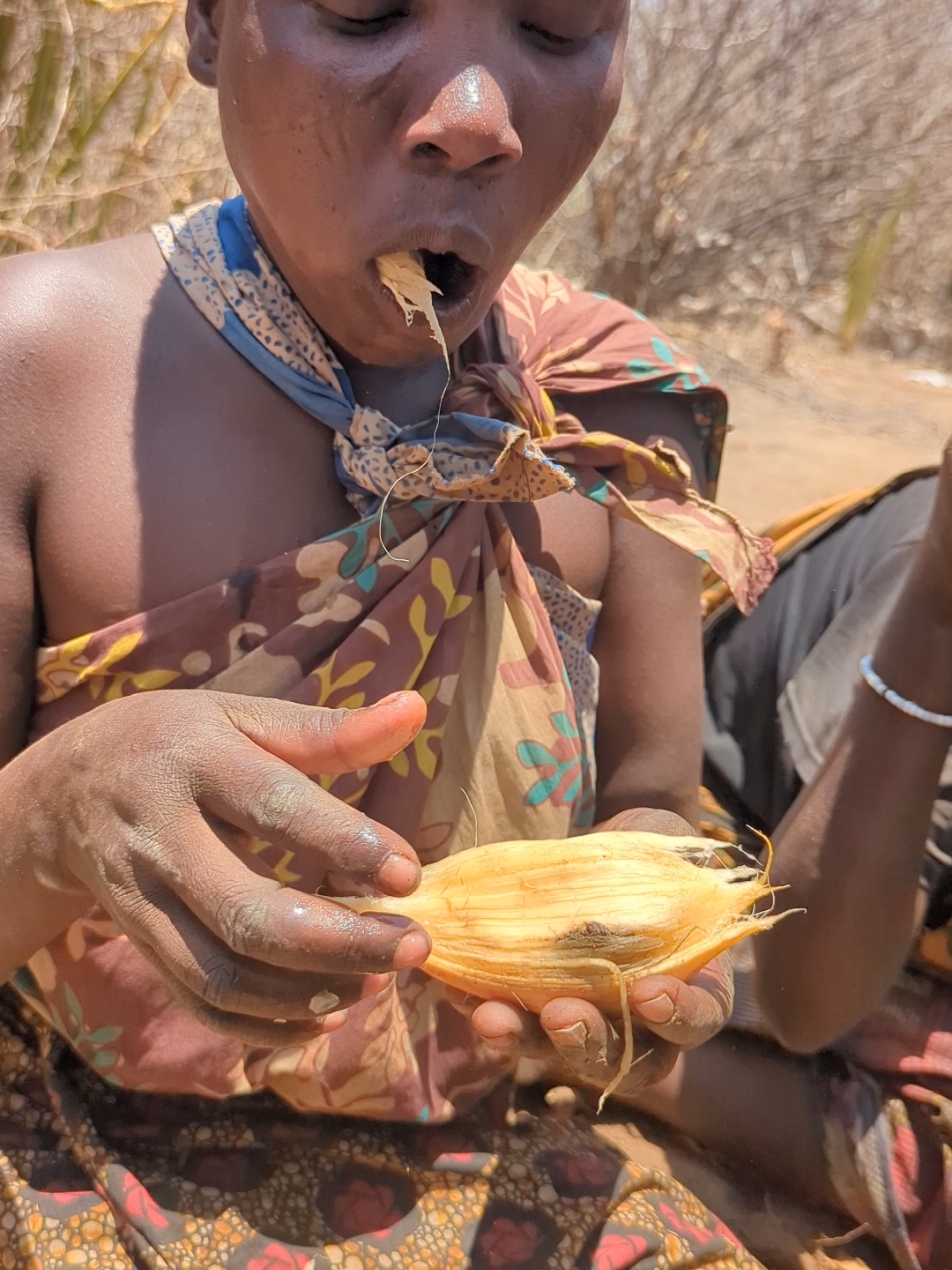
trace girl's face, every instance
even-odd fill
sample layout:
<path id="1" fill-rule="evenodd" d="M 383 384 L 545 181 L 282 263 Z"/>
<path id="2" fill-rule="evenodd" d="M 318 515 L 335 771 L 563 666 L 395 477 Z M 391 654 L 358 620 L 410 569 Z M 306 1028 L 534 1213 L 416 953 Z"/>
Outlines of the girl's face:
<path id="1" fill-rule="evenodd" d="M 524 248 L 585 171 L 615 115 L 621 88 L 629 0 L 189 0 L 190 68 L 202 82 L 217 85 L 225 145 L 258 233 L 309 312 L 337 346 L 366 365 L 407 365 L 432 360 L 435 347 L 419 318 L 411 329 L 377 277 L 374 261 L 380 254 L 421 251 L 427 273 L 445 294 L 436 304 L 449 345 L 457 348 L 483 319 L 503 281 Z"/>

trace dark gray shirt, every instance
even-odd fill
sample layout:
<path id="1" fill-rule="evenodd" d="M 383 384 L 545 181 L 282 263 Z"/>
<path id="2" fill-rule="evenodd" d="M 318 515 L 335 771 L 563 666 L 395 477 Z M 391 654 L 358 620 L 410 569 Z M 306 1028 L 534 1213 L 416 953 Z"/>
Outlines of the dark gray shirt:
<path id="1" fill-rule="evenodd" d="M 816 776 L 850 705 L 859 678 L 858 661 L 875 648 L 882 627 L 904 583 L 933 507 L 937 477 L 923 477 L 888 494 L 797 555 L 783 570 L 752 616 L 728 620 L 716 629 L 707 649 L 706 774 L 708 784 L 734 815 L 769 833 L 775 828 L 803 786 Z M 952 910 L 952 763 L 946 764 L 933 815 L 925 877 L 934 898 L 930 925 L 944 923 Z"/>

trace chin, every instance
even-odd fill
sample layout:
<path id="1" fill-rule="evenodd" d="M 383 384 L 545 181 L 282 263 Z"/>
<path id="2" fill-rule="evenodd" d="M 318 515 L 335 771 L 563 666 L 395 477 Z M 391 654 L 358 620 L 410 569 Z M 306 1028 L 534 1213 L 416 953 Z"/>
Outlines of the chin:
<path id="1" fill-rule="evenodd" d="M 425 318 L 418 313 L 410 326 L 392 295 L 381 286 L 369 313 L 358 324 L 348 323 L 346 329 L 322 329 L 340 353 L 364 365 L 393 368 L 421 366 L 442 358 L 442 351 L 435 339 Z M 490 310 L 498 288 L 474 297 L 469 304 L 436 303 L 436 313 L 448 350 L 452 354 L 476 331 Z"/>

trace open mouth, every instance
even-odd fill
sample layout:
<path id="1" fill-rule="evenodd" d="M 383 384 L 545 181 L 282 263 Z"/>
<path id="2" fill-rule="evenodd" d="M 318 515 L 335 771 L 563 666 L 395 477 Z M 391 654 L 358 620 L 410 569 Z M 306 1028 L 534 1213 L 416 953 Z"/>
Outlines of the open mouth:
<path id="1" fill-rule="evenodd" d="M 437 311 L 452 308 L 466 300 L 474 290 L 477 280 L 477 270 L 454 252 L 444 253 L 435 253 L 424 249 L 419 252 L 420 259 L 428 281 L 438 288 L 441 294 L 434 297 L 434 304 Z"/>

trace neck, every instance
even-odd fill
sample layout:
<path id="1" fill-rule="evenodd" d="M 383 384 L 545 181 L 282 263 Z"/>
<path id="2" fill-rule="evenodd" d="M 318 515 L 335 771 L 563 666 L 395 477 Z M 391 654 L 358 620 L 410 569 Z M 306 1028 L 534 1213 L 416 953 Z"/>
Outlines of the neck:
<path id="1" fill-rule="evenodd" d="M 432 418 L 439 411 L 446 388 L 448 378 L 445 364 L 439 357 L 423 365 L 404 367 L 386 367 L 368 366 L 356 361 L 338 349 L 338 355 L 350 379 L 357 403 L 364 407 L 378 410 L 400 428 Z"/>

